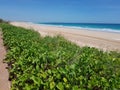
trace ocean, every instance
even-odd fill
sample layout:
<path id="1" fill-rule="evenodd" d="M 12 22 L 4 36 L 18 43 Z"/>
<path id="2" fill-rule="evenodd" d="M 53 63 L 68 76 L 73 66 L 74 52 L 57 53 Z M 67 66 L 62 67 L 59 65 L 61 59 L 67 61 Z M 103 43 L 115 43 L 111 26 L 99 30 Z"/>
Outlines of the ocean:
<path id="1" fill-rule="evenodd" d="M 38 23 L 41 24 L 50 25 L 54 26 L 63 27 L 71 28 L 82 29 L 91 30 L 102 31 L 111 32 L 115 32 L 120 33 L 120 24 L 107 24 L 103 23 L 105 24 L 101 23 Z"/>

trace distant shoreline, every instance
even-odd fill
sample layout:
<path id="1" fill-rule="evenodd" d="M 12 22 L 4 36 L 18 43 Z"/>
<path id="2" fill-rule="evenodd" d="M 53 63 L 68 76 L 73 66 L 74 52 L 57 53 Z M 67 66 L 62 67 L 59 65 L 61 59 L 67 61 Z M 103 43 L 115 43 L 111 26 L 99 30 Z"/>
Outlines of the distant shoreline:
<path id="1" fill-rule="evenodd" d="M 97 23 L 34 23 L 37 24 L 46 25 L 51 26 L 62 27 L 76 29 L 80 29 L 89 30 L 96 31 L 109 32 L 116 33 L 120 33 L 120 24 L 109 24 L 99 23 L 101 24 Z"/>
<path id="2" fill-rule="evenodd" d="M 30 28 L 35 30 L 39 32 L 42 36 L 50 35 L 51 36 L 57 35 L 61 35 L 65 37 L 67 39 L 75 43 L 80 46 L 86 46 L 95 47 L 101 49 L 105 51 L 109 51 L 114 50 L 120 51 L 120 33 L 105 32 L 101 31 L 90 30 L 84 29 L 79 29 L 79 28 L 77 29 L 65 27 L 52 26 L 48 25 L 37 24 L 26 22 L 9 22 L 13 25 L 22 27 L 26 28 Z"/>

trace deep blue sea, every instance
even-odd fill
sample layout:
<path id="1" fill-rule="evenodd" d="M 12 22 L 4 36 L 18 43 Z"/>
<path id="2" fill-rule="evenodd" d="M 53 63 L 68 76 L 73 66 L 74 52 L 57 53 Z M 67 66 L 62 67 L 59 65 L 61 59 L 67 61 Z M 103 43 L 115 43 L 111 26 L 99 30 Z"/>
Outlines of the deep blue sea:
<path id="1" fill-rule="evenodd" d="M 120 24 L 108 24 L 94 23 L 38 23 L 41 24 L 50 25 L 54 26 L 65 27 L 72 28 L 83 29 L 92 30 L 103 31 L 112 32 L 116 32 L 120 33 Z"/>

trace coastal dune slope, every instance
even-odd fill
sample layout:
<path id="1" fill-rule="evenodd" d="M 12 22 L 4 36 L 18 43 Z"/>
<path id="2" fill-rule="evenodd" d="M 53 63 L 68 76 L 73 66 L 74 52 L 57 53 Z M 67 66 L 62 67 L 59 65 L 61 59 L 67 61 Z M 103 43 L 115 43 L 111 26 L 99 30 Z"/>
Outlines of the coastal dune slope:
<path id="1" fill-rule="evenodd" d="M 113 50 L 120 51 L 120 33 L 105 32 L 99 31 L 94 31 L 94 30 L 92 31 L 80 29 L 67 28 L 63 27 L 52 26 L 39 24 L 35 24 L 27 22 L 11 22 L 9 23 L 15 26 L 18 26 L 26 28 L 33 29 L 37 31 L 43 36 L 50 35 L 50 36 L 59 35 L 63 36 L 67 39 L 71 41 L 76 43 L 77 45 L 82 46 L 86 46 L 95 47 L 105 51 L 109 51 Z"/>

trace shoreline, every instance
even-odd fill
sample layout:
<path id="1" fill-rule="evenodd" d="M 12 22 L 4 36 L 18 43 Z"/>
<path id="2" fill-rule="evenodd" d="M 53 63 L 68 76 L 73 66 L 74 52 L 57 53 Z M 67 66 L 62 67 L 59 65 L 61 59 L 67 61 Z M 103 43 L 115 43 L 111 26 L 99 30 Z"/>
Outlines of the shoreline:
<path id="1" fill-rule="evenodd" d="M 120 33 L 114 33 L 110 32 L 98 31 L 92 30 L 80 29 L 68 28 L 64 27 L 52 26 L 48 25 L 36 24 L 28 22 L 11 22 L 9 23 L 15 26 L 18 26 L 30 29 L 34 29 L 34 30 L 39 32 L 42 36 L 50 35 L 51 36 L 60 35 L 66 38 L 66 39 L 71 41 L 75 43 L 80 46 L 86 46 L 95 47 L 105 51 L 111 51 L 115 50 L 116 51 L 120 51 Z"/>
<path id="2" fill-rule="evenodd" d="M 81 27 L 77 26 L 79 27 L 75 26 L 68 26 L 58 25 L 54 25 L 50 24 L 52 25 L 48 24 L 44 24 L 40 23 L 41 24 L 37 23 L 33 23 L 31 22 L 29 23 L 35 24 L 47 26 L 51 26 L 56 27 L 63 28 L 74 29 L 79 30 L 83 29 L 82 30 L 92 31 L 96 31 L 100 32 L 98 31 L 102 32 L 115 33 L 120 33 L 120 29 L 117 30 L 117 29 L 103 28 L 94 28 L 90 27 L 86 28 L 85 27 Z"/>

